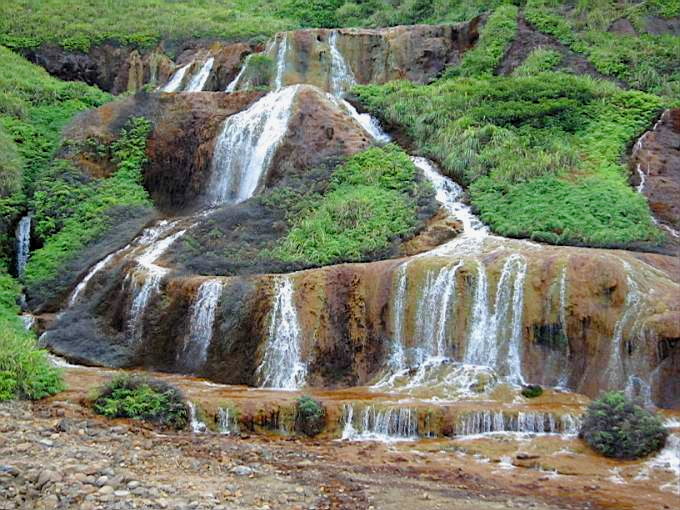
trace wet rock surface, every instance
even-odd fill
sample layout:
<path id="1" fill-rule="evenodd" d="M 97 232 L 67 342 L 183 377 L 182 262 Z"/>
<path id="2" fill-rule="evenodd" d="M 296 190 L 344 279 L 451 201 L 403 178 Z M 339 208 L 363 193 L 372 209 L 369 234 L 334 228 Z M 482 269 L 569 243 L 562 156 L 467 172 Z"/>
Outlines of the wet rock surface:
<path id="1" fill-rule="evenodd" d="M 680 166 L 680 109 L 665 110 L 654 127 L 640 138 L 634 147 L 630 162 L 631 172 L 631 183 L 647 197 L 652 211 L 661 224 L 671 228 L 669 240 L 680 247 L 680 237 L 673 236 L 672 231 L 679 235 L 680 229 Z"/>

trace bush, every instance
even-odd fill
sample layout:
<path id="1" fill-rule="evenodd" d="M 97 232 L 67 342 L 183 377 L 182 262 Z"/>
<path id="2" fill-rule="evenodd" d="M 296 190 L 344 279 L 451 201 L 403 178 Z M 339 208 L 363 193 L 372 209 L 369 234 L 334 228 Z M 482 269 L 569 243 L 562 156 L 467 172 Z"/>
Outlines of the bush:
<path id="1" fill-rule="evenodd" d="M 94 412 L 110 418 L 129 418 L 153 422 L 165 427 L 169 427 L 180 430 L 186 427 L 189 420 L 189 411 L 182 393 L 176 388 L 164 382 L 140 376 L 130 376 L 124 375 L 113 379 L 99 390 L 93 405 Z"/>
<path id="2" fill-rule="evenodd" d="M 610 392 L 592 402 L 587 411 L 579 436 L 592 448 L 605 456 L 623 459 L 635 459 L 651 454 L 663 448 L 668 434 L 659 417 L 645 410 L 634 404 L 621 393 L 617 392 Z"/>
<path id="3" fill-rule="evenodd" d="M 0 273 L 0 401 L 16 398 L 29 399 L 40 399 L 61 391 L 64 387 L 60 371 L 51 365 L 47 357 L 46 351 L 37 348 L 35 336 L 32 332 L 26 331 L 18 315 L 19 309 L 16 303 L 20 293 L 20 289 L 16 282 L 7 274 Z"/>
<path id="4" fill-rule="evenodd" d="M 521 393 L 525 398 L 537 398 L 543 394 L 543 388 L 539 385 L 535 385 L 527 385 L 522 388 Z"/>
<path id="5" fill-rule="evenodd" d="M 321 403 L 308 396 L 302 396 L 297 400 L 296 409 L 295 427 L 297 431 L 311 437 L 315 436 L 322 432 L 326 421 L 326 413 Z"/>

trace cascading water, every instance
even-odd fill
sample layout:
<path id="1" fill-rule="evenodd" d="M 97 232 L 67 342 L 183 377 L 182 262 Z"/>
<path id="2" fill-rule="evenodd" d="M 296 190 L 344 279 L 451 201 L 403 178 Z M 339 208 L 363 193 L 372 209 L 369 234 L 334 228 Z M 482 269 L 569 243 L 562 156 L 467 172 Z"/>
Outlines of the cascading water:
<path id="1" fill-rule="evenodd" d="M 423 173 L 433 186 L 436 193 L 435 198 L 447 211 L 451 215 L 463 223 L 464 230 L 464 234 L 470 236 L 476 236 L 480 237 L 488 234 L 488 229 L 472 212 L 469 206 L 462 202 L 462 198 L 464 194 L 463 188 L 452 180 L 441 174 L 431 161 L 421 157 L 411 157 L 412 161 Z"/>
<path id="2" fill-rule="evenodd" d="M 338 48 L 337 44 L 338 34 L 338 30 L 333 30 L 329 37 L 329 43 L 331 58 L 331 67 L 329 75 L 329 92 L 335 96 L 341 96 L 349 90 L 352 86 L 356 84 L 356 80 L 350 66 L 346 61 L 343 55 Z"/>
<path id="3" fill-rule="evenodd" d="M 465 362 L 493 367 L 511 383 L 519 384 L 523 382 L 521 367 L 521 352 L 524 281 L 526 276 L 527 266 L 526 260 L 519 254 L 512 254 L 507 259 L 503 267 L 497 288 L 493 314 L 486 309 L 486 276 L 480 262 L 473 308 L 473 318 Z"/>
<path id="4" fill-rule="evenodd" d="M 181 230 L 153 244 L 145 250 L 136 259 L 137 265 L 134 270 L 127 275 L 126 280 L 130 287 L 133 297 L 129 313 L 128 328 L 128 334 L 131 341 L 135 342 L 141 340 L 142 334 L 142 321 L 143 315 L 150 298 L 158 292 L 162 279 L 167 273 L 169 269 L 153 264 L 157 259 L 178 239 L 184 234 L 186 230 Z"/>
<path id="5" fill-rule="evenodd" d="M 627 284 L 627 291 L 621 315 L 615 325 L 611 342 L 610 355 L 606 372 L 606 378 L 607 382 L 611 388 L 621 388 L 624 384 L 623 376 L 624 372 L 624 368 L 622 356 L 622 350 L 624 349 L 623 338 L 626 328 L 634 322 L 642 307 L 642 303 L 641 294 L 637 283 L 633 275 L 633 269 L 627 261 L 621 260 L 626 274 Z M 636 332 L 631 330 L 629 335 L 633 336 Z"/>
<path id="6" fill-rule="evenodd" d="M 239 72 L 234 79 L 230 82 L 225 90 L 225 92 L 229 93 L 233 93 L 237 90 L 244 75 L 247 69 L 251 59 L 253 55 L 252 54 L 247 56 Z"/>
<path id="7" fill-rule="evenodd" d="M 19 222 L 16 231 L 16 272 L 19 276 L 24 273 L 30 254 L 31 216 L 24 216 Z"/>
<path id="8" fill-rule="evenodd" d="M 202 91 L 208 79 L 214 63 L 214 57 L 209 57 L 203 64 L 199 70 L 191 79 L 187 85 L 184 90 L 187 92 L 193 92 Z"/>
<path id="9" fill-rule="evenodd" d="M 385 409 L 377 409 L 373 406 L 365 406 L 360 415 L 355 417 L 353 404 L 344 405 L 342 422 L 343 428 L 341 439 L 355 441 L 368 440 L 388 442 L 403 440 L 414 440 L 418 438 L 418 415 L 416 410 L 405 407 L 392 407 Z"/>
<path id="10" fill-rule="evenodd" d="M 572 436 L 577 434 L 580 428 L 581 418 L 570 414 L 557 415 L 547 412 L 519 412 L 515 414 L 498 411 L 483 410 L 464 414 L 458 420 L 455 430 L 455 434 L 461 436 L 476 436 L 486 434 L 506 432 L 540 434 L 546 433 L 551 434 L 559 434 Z"/>
<path id="11" fill-rule="evenodd" d="M 198 370 L 205 364 L 213 332 L 213 328 L 217 306 L 222 293 L 222 282 L 218 280 L 208 280 L 200 285 L 194 302 L 191 309 L 189 332 L 182 349 L 178 353 L 178 360 L 182 366 L 190 370 Z"/>
<path id="12" fill-rule="evenodd" d="M 215 204 L 243 202 L 254 194 L 273 159 L 277 149 L 286 133 L 294 99 L 298 90 L 298 86 L 291 86 L 269 93 L 244 111 L 231 116 L 225 121 L 224 126 L 216 142 L 212 165 L 211 202 Z"/>
<path id="13" fill-rule="evenodd" d="M 230 408 L 219 408 L 217 417 L 219 434 L 228 435 L 237 435 L 240 433 L 240 429 L 237 416 Z"/>
<path id="14" fill-rule="evenodd" d="M 288 51 L 288 33 L 285 32 L 281 34 L 278 40 L 276 59 L 276 73 L 274 83 L 274 90 L 277 91 L 283 88 L 284 84 L 284 76 L 286 68 L 286 59 Z"/>
<path id="15" fill-rule="evenodd" d="M 565 357 L 567 361 L 570 356 L 570 351 L 568 331 L 567 312 L 567 268 L 566 266 L 562 268 L 560 277 L 559 300 L 559 319 L 563 337 L 565 341 Z M 558 387 L 565 388 L 567 387 L 569 379 L 569 363 L 563 361 L 562 366 L 562 371 L 558 383 Z"/>
<path id="16" fill-rule="evenodd" d="M 205 433 L 207 430 L 206 424 L 201 421 L 198 417 L 195 405 L 191 401 L 187 401 L 187 405 L 189 409 L 189 422 L 192 433 L 197 434 Z"/>
<path id="17" fill-rule="evenodd" d="M 167 92 L 167 93 L 179 91 L 187 71 L 192 66 L 193 62 L 190 62 L 179 69 L 175 72 L 168 83 L 160 89 L 163 92 Z"/>
<path id="18" fill-rule="evenodd" d="M 297 389 L 303 385 L 306 377 L 307 367 L 302 361 L 300 351 L 301 331 L 294 302 L 294 292 L 293 281 L 290 276 L 284 276 L 279 278 L 276 284 L 270 317 L 269 333 L 261 363 L 257 368 L 256 373 L 260 386 L 281 389 Z"/>

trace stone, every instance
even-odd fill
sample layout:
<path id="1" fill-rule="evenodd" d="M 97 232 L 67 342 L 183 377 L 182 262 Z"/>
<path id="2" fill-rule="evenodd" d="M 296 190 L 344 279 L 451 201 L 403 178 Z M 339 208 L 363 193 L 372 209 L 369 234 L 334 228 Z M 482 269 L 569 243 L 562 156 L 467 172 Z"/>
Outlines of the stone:
<path id="1" fill-rule="evenodd" d="M 114 489 L 112 486 L 108 485 L 105 485 L 99 489 L 98 494 L 103 495 L 109 495 L 114 493 Z"/>
<path id="2" fill-rule="evenodd" d="M 237 466 L 233 468 L 232 467 L 231 472 L 238 476 L 249 476 L 253 474 L 254 474 L 254 470 L 251 468 L 247 466 Z"/>
<path id="3" fill-rule="evenodd" d="M 20 474 L 20 471 L 15 467 L 11 465 L 0 465 L 0 476 L 7 475 L 7 476 L 16 477 Z"/>

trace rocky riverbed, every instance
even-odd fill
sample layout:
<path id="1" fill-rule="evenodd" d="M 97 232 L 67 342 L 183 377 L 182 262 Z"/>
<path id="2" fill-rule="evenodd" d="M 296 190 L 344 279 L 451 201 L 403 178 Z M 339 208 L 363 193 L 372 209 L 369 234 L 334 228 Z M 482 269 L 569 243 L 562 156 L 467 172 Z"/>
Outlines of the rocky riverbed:
<path id="1" fill-rule="evenodd" d="M 673 468 L 648 459 L 634 462 L 616 462 L 593 455 L 578 439 L 553 435 L 514 435 L 394 442 L 389 443 L 302 439 L 295 437 L 243 434 L 230 437 L 212 432 L 197 433 L 161 431 L 145 423 L 122 420 L 107 420 L 92 413 L 86 405 L 90 387 L 74 385 L 68 392 L 38 403 L 16 402 L 0 404 L 0 509 L 59 509 L 402 509 L 406 508 L 492 510 L 509 508 L 564 509 L 657 509 L 677 507 L 680 495 L 675 489 Z"/>

